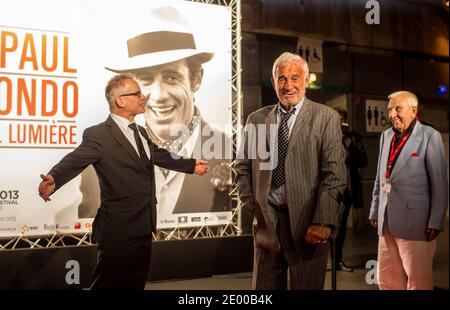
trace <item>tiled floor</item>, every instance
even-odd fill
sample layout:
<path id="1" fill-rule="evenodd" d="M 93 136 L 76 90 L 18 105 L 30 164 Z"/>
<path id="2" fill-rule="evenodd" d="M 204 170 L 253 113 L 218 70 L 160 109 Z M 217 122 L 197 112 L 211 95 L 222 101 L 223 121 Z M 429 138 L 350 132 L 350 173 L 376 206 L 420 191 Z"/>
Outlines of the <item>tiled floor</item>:
<path id="1" fill-rule="evenodd" d="M 337 271 L 337 290 L 377 290 L 377 284 L 366 284 L 366 276 L 370 279 L 369 269 L 365 268 L 367 262 L 371 260 L 376 260 L 377 256 L 377 237 L 375 231 L 370 228 L 362 229 L 349 229 L 347 235 L 344 252 L 345 260 L 347 264 L 354 268 L 353 272 Z M 175 280 L 156 282 L 149 282 L 146 286 L 146 290 L 246 290 L 251 289 L 251 272 L 238 274 L 220 275 L 207 278 Z M 449 289 L 449 242 L 448 221 L 446 227 L 446 231 L 440 234 L 437 241 L 437 252 L 434 261 L 434 267 L 435 285 L 436 289 Z M 327 271 L 325 289 L 331 290 L 331 271 Z"/>

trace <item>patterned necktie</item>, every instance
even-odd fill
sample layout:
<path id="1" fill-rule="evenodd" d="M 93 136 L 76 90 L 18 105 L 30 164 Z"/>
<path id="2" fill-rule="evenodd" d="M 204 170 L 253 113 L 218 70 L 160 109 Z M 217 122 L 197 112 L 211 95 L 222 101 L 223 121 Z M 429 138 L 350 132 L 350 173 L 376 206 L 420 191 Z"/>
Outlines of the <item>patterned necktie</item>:
<path id="1" fill-rule="evenodd" d="M 142 162 L 143 161 L 145 163 L 149 160 L 144 148 L 143 144 L 138 132 L 138 128 L 136 124 L 134 123 L 132 123 L 127 126 L 132 129 L 134 133 L 134 136 L 138 150 L 139 156 Z"/>
<path id="2" fill-rule="evenodd" d="M 285 176 L 284 171 L 285 163 L 285 159 L 287 151 L 289 138 L 289 128 L 287 123 L 289 119 L 295 112 L 295 108 L 293 108 L 287 113 L 281 112 L 281 121 L 278 130 L 278 159 L 276 167 L 273 171 L 272 178 L 272 184 L 273 188 L 277 189 L 278 188 L 285 183 Z"/>

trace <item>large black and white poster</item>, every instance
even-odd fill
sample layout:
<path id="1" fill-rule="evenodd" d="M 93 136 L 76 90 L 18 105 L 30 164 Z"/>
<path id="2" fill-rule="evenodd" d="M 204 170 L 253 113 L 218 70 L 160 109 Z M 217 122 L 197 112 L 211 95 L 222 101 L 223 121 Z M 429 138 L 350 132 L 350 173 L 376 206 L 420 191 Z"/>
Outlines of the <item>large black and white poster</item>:
<path id="1" fill-rule="evenodd" d="M 89 231 L 100 201 L 97 178 L 93 169 L 88 169 L 57 191 L 50 202 L 44 203 L 38 195 L 39 174 L 45 173 L 66 154 L 79 145 L 84 129 L 103 121 L 108 117 L 109 111 L 104 95 L 105 83 L 116 73 L 131 73 L 138 79 L 142 92 L 147 98 L 145 114 L 138 117 L 137 122 L 146 127 L 154 141 L 180 154 L 209 160 L 212 171 L 196 185 L 193 177 L 156 168 L 158 211 L 158 228 L 188 227 L 229 223 L 231 219 L 230 202 L 228 198 L 230 183 L 229 159 L 226 153 L 231 133 L 231 13 L 228 7 L 185 1 L 146 1 L 132 0 L 125 2 L 98 0 L 18 0 L 2 3 L 0 14 L 0 168 L 3 176 L 0 180 L 0 236 L 29 235 Z"/>

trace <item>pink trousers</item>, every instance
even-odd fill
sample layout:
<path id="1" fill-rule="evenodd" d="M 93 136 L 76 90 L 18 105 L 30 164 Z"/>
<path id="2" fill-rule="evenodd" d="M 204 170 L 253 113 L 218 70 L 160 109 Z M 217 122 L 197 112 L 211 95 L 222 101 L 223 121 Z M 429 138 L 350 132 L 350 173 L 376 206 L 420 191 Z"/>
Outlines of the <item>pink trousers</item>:
<path id="1" fill-rule="evenodd" d="M 433 290 L 433 273 L 432 266 L 433 260 L 436 250 L 436 240 L 430 241 L 426 241 L 408 240 L 397 238 L 391 234 L 387 226 L 388 225 L 384 225 L 383 230 L 383 236 L 379 236 L 378 255 L 378 285 L 381 290 Z"/>

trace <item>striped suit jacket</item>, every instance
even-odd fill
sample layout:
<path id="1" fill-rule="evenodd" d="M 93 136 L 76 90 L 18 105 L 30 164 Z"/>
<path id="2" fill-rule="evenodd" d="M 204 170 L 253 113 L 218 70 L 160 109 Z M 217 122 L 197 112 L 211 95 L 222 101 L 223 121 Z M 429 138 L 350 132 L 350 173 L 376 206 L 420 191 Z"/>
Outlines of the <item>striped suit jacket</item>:
<path id="1" fill-rule="evenodd" d="M 333 109 L 305 98 L 304 103 L 298 115 L 289 138 L 288 149 L 285 162 L 285 182 L 292 236 L 295 243 L 304 256 L 318 256 L 324 253 L 328 248 L 320 245 L 314 246 L 307 244 L 304 238 L 308 226 L 314 223 L 320 223 L 338 226 L 341 210 L 341 202 L 346 183 L 345 151 L 341 141 L 342 135 L 338 115 Z M 253 216 L 253 230 L 255 246 L 266 248 L 273 251 L 279 251 L 280 245 L 276 232 L 276 215 L 274 209 L 268 205 L 268 196 L 271 186 L 272 170 L 265 167 L 273 154 L 267 158 L 257 149 L 264 150 L 263 143 L 268 150 L 276 148 L 275 144 L 270 145 L 269 141 L 275 140 L 270 137 L 269 128 L 276 128 L 276 104 L 261 109 L 249 115 L 241 146 L 235 166 L 236 174 L 236 182 L 243 210 Z M 257 138 L 265 135 L 260 130 L 265 130 L 266 139 Z M 272 138 L 278 134 L 272 132 Z"/>

